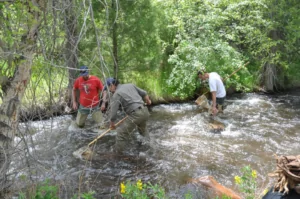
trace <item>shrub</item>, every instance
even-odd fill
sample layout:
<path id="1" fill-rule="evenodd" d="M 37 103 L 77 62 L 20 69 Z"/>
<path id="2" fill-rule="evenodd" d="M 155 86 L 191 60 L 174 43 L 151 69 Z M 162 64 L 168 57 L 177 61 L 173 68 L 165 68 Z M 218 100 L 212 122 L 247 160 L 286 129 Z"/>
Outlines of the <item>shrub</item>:
<path id="1" fill-rule="evenodd" d="M 251 199 L 255 198 L 255 191 L 257 187 L 256 178 L 257 178 L 257 174 L 255 170 L 252 170 L 250 166 L 246 166 L 241 169 L 242 175 L 243 176 L 235 176 L 235 183 L 239 186 L 239 190 L 244 193 L 245 193 L 245 199 Z"/>

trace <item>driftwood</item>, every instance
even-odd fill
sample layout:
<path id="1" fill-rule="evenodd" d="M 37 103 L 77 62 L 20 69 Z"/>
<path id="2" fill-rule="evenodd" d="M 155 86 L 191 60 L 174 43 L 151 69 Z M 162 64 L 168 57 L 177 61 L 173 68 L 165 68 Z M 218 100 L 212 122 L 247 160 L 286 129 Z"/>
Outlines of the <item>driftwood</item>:
<path id="1" fill-rule="evenodd" d="M 210 194 L 210 198 L 217 198 L 215 197 L 221 198 L 224 196 L 232 197 L 230 198 L 233 199 L 241 199 L 241 197 L 236 193 L 232 190 L 220 184 L 211 176 L 205 176 L 194 179 L 192 178 L 191 178 L 186 181 L 189 183 L 191 183 L 201 185 L 206 189 L 208 190 L 211 195 Z"/>
<path id="2" fill-rule="evenodd" d="M 270 177 L 277 177 L 278 179 L 274 186 L 274 191 L 283 192 L 284 194 L 289 192 L 290 189 L 296 189 L 296 187 L 300 182 L 300 155 L 296 156 L 276 156 L 276 158 L 277 166 L 275 171 L 269 174 Z"/>

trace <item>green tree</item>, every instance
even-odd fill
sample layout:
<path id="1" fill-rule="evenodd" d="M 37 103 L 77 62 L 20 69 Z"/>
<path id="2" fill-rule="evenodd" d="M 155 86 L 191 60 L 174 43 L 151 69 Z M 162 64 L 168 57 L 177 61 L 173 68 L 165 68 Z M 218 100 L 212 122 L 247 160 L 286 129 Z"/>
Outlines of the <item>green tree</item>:
<path id="1" fill-rule="evenodd" d="M 279 89 L 284 88 L 287 71 L 289 65 L 294 65 L 291 57 L 295 57 L 295 44 L 299 37 L 297 33 L 300 29 L 292 24 L 299 22 L 299 14 L 295 9 L 299 5 L 294 1 L 289 2 L 283 1 L 264 1 L 240 0 L 238 1 L 223 1 L 217 5 L 221 10 L 220 15 L 223 19 L 223 22 L 218 27 L 222 34 L 223 38 L 238 49 L 243 54 L 249 57 L 252 62 L 259 66 L 259 68 L 254 67 L 251 71 L 254 75 L 258 77 L 258 84 L 266 90 L 272 92 Z M 292 30 L 288 27 L 293 27 L 293 30 Z"/>
<path id="2" fill-rule="evenodd" d="M 36 44 L 38 32 L 40 26 L 44 15 L 43 14 L 46 5 L 44 1 L 20 1 L 16 2 L 8 2 L 0 3 L 0 12 L 1 24 L 0 36 L 1 50 L 4 54 L 1 66 L 6 73 L 1 75 L 10 76 L 11 80 L 7 83 L 6 88 L 3 94 L 2 103 L 0 107 L 0 129 L 1 135 L 0 148 L 0 166 L 2 169 L 0 176 L 0 186 L 1 190 L 0 194 L 0 198 L 5 198 L 5 191 L 8 186 L 8 183 L 6 175 L 11 161 L 11 156 L 13 152 L 13 140 L 17 130 L 19 110 L 25 90 L 30 80 L 33 57 L 36 50 Z"/>
<path id="3" fill-rule="evenodd" d="M 276 70 L 274 74 L 278 74 L 274 77 L 274 89 L 285 87 L 295 79 L 298 79 L 300 72 L 298 65 L 300 60 L 299 57 L 300 28 L 299 25 L 300 20 L 300 7 L 299 2 L 294 0 L 290 1 L 279 1 L 274 0 L 270 1 L 265 1 L 269 9 L 265 13 L 265 17 L 274 22 L 272 27 L 267 35 L 277 44 L 271 48 L 270 53 L 271 60 L 269 64 L 272 64 Z"/>
<path id="4" fill-rule="evenodd" d="M 185 1 L 183 2 L 177 3 L 176 19 L 175 23 L 180 27 L 176 37 L 176 42 L 178 45 L 175 50 L 174 54 L 170 56 L 169 61 L 173 66 L 173 68 L 168 80 L 168 87 L 173 90 L 173 94 L 182 98 L 193 97 L 197 86 L 196 76 L 197 70 L 205 70 L 209 72 L 216 71 L 220 73 L 220 75 L 225 77 L 236 69 L 241 66 L 244 58 L 241 53 L 231 46 L 228 42 L 223 39 L 217 30 L 218 25 L 222 22 L 220 16 L 220 10 L 210 3 L 205 1 Z M 230 83 L 235 83 L 242 89 L 247 89 L 247 87 L 243 87 L 237 81 L 233 81 L 233 77 Z M 245 82 L 251 82 L 248 78 Z"/>
<path id="5" fill-rule="evenodd" d="M 65 8 L 65 34 L 66 32 L 65 55 L 66 65 L 68 68 L 69 77 L 68 86 L 68 97 L 69 97 L 68 101 L 71 107 L 71 95 L 74 81 L 76 77 L 76 71 L 73 69 L 78 67 L 78 62 L 78 19 L 75 11 L 77 7 L 76 5 L 78 5 L 76 1 L 77 0 L 64 0 L 63 3 Z M 54 20 L 56 20 L 54 14 L 53 19 Z"/>
<path id="6" fill-rule="evenodd" d="M 94 26 L 87 25 L 87 33 L 80 43 L 80 51 L 84 54 L 94 55 L 97 53 L 94 65 L 99 66 L 105 66 L 103 71 L 105 75 L 116 76 L 121 79 L 127 78 L 126 74 L 130 74 L 135 71 L 142 72 L 155 68 L 160 59 L 160 48 L 159 39 L 157 36 L 157 30 L 155 27 L 155 23 L 157 19 L 156 11 L 150 0 L 144 0 L 140 1 L 108 1 L 104 3 L 94 1 L 92 5 L 94 15 L 87 20 L 94 20 Z M 92 42 L 97 40 L 96 35 L 102 39 L 98 42 Z M 85 58 L 81 58 L 81 62 L 89 61 Z M 90 34 L 98 30 L 99 34 Z"/>

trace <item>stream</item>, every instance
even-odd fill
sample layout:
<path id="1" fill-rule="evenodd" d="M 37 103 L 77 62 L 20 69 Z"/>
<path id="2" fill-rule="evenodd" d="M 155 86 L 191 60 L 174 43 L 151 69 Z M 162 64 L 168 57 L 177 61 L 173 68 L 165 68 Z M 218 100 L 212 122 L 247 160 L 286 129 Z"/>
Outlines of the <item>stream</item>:
<path id="1" fill-rule="evenodd" d="M 219 183 L 238 192 L 237 188 L 234 182 L 234 176 L 241 175 L 241 168 L 248 165 L 257 172 L 257 178 L 258 188 L 264 189 L 270 186 L 271 180 L 267 175 L 276 169 L 275 155 L 299 155 L 300 147 L 300 89 L 274 95 L 267 95 L 250 93 L 246 94 L 235 94 L 227 97 L 225 112 L 216 118 L 225 124 L 226 128 L 221 132 L 212 132 L 208 127 L 208 115 L 192 102 L 156 105 L 149 108 L 151 116 L 147 124 L 151 139 L 151 147 L 146 149 L 137 144 L 139 137 L 135 131 L 128 146 L 128 151 L 133 154 L 131 158 L 115 156 L 111 151 L 115 141 L 116 131 L 111 131 L 97 141 L 93 148 L 95 156 L 90 162 L 73 156 L 73 152 L 82 147 L 86 146 L 104 130 L 88 128 L 88 122 L 85 129 L 69 129 L 73 119 L 71 115 L 52 118 L 48 120 L 31 122 L 20 124 L 20 134 L 15 140 L 18 151 L 13 159 L 11 171 L 17 178 L 15 186 L 20 187 L 27 183 L 52 179 L 58 184 L 61 198 L 69 199 L 79 191 L 83 192 L 94 191 L 96 199 L 118 197 L 120 183 L 129 180 L 135 182 L 140 179 L 145 183 L 160 184 L 166 191 L 168 198 L 184 198 L 184 194 L 190 190 L 190 186 L 185 182 L 189 178 L 195 178 L 207 175 L 213 176 Z M 197 198 L 205 198 L 205 195 L 197 196 Z"/>

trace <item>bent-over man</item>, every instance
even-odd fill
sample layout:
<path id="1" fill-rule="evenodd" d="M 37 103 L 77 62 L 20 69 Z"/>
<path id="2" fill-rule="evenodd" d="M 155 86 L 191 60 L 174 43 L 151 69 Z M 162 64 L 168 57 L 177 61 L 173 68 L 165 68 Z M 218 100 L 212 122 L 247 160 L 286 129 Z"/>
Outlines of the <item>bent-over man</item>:
<path id="1" fill-rule="evenodd" d="M 135 127 L 137 127 L 139 133 L 148 141 L 150 141 L 150 137 L 146 128 L 146 123 L 150 115 L 147 108 L 144 104 L 150 105 L 151 101 L 146 91 L 137 87 L 133 84 L 119 84 L 118 80 L 112 78 L 108 78 L 106 82 L 109 89 L 113 94 L 111 102 L 110 128 L 114 129 L 116 128 L 115 124 L 117 117 L 117 112 L 120 106 L 123 111 L 129 116 L 124 122 L 123 121 L 117 129 L 116 143 L 114 148 L 115 152 L 119 153 L 123 153 L 128 140 L 131 136 L 131 134 Z"/>
<path id="2" fill-rule="evenodd" d="M 215 72 L 207 73 L 199 71 L 198 72 L 198 76 L 201 80 L 205 80 L 208 79 L 208 80 L 210 91 L 212 95 L 212 113 L 214 116 L 216 115 L 218 111 L 222 111 L 226 95 L 226 90 L 222 80 L 219 74 Z"/>

